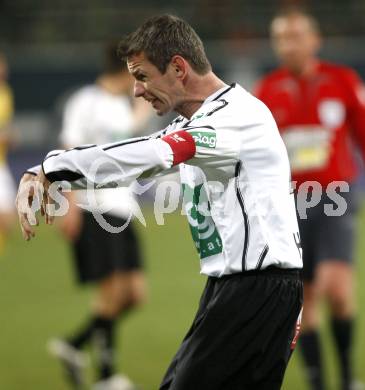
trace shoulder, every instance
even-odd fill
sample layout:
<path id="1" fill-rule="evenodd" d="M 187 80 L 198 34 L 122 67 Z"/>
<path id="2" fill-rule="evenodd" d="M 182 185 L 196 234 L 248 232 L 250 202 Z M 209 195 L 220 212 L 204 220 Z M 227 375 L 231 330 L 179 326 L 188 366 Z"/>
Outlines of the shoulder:
<path id="1" fill-rule="evenodd" d="M 279 68 L 275 70 L 268 73 L 261 78 L 257 81 L 253 91 L 254 95 L 260 99 L 266 100 L 266 98 L 270 99 L 270 92 L 273 88 L 276 90 L 278 86 L 282 87 L 282 82 L 288 79 L 289 75 L 288 71 L 282 68 Z"/>
<path id="2" fill-rule="evenodd" d="M 342 82 L 351 86 L 354 82 L 357 83 L 361 81 L 360 77 L 356 71 L 352 67 L 347 66 L 324 61 L 320 63 L 320 72 L 330 74 L 334 76 L 338 80 Z"/>
<path id="3" fill-rule="evenodd" d="M 189 126 L 201 126 L 202 124 L 212 126 L 216 126 L 222 122 L 227 122 L 227 119 L 234 117 L 239 106 L 242 105 L 246 92 L 242 87 L 235 83 L 224 89 L 209 101 L 206 101 L 191 118 L 188 122 L 184 123 L 184 127 Z"/>
<path id="4" fill-rule="evenodd" d="M 319 69 L 322 73 L 323 72 L 338 74 L 343 75 L 349 74 L 354 72 L 354 70 L 348 66 L 331 62 L 327 61 L 321 61 L 319 64 Z"/>
<path id="5" fill-rule="evenodd" d="M 244 115 L 247 116 L 255 116 L 256 112 L 260 112 L 261 110 L 265 110 L 266 108 L 265 104 L 254 95 L 239 85 L 237 85 L 236 90 L 232 97 L 232 104 L 231 109 L 236 115 L 240 116 Z"/>
<path id="6" fill-rule="evenodd" d="M 270 85 L 288 77 L 288 72 L 284 69 L 282 68 L 278 68 L 266 74 L 258 80 L 257 84 L 258 88 L 260 85 L 261 87 L 266 86 L 270 86 Z"/>
<path id="7" fill-rule="evenodd" d="M 203 117 L 210 118 L 210 117 L 215 118 L 222 116 L 224 117 L 231 114 L 237 107 L 242 105 L 245 100 L 249 98 L 250 94 L 242 87 L 238 83 L 234 83 L 228 86 L 212 100 L 202 106 L 198 111 L 192 118 L 192 120 L 203 118 Z"/>
<path id="8" fill-rule="evenodd" d="M 261 123 L 266 120 L 268 111 L 265 105 L 258 99 L 238 84 L 235 84 L 227 93 L 221 96 L 216 100 L 212 101 L 205 105 L 203 109 L 198 111 L 188 123 L 189 126 L 196 127 L 204 127 L 209 129 L 230 130 L 241 130 L 246 127 L 251 127 L 255 123 Z"/>

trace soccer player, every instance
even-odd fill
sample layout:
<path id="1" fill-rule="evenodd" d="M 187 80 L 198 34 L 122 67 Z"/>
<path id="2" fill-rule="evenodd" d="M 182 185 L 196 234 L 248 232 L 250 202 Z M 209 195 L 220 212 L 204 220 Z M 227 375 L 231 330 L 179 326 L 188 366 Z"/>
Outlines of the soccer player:
<path id="1" fill-rule="evenodd" d="M 6 162 L 6 153 L 8 145 L 11 140 L 11 124 L 14 108 L 12 92 L 7 82 L 8 70 L 7 60 L 4 55 L 0 52 L 0 254 L 2 252 L 6 235 L 14 222 L 14 206 L 15 186 Z"/>
<path id="2" fill-rule="evenodd" d="M 91 340 L 96 349 L 99 369 L 99 381 L 93 388 L 98 389 L 111 388 L 126 390 L 134 388 L 129 380 L 123 375 L 115 374 L 114 362 L 116 353 L 115 348 L 117 341 L 115 335 L 115 326 L 118 319 L 144 299 L 145 282 L 141 266 L 141 257 L 138 239 L 131 223 L 123 230 L 116 234 L 104 230 L 94 218 L 92 213 L 100 213 L 114 228 L 123 226 L 132 211 L 131 196 L 127 188 L 101 190 L 97 192 L 97 204 L 89 205 L 86 190 L 68 194 L 70 208 L 61 221 L 60 228 L 72 246 L 78 279 L 82 283 L 96 283 L 97 287 L 96 296 L 91 317 L 84 326 L 68 338 L 52 340 L 49 346 L 51 353 L 58 357 L 65 363 L 72 382 L 80 385 L 83 381 L 82 369 L 85 363 L 85 356 L 79 352 Z M 131 94 L 133 87 L 133 79 L 129 73 L 126 64 L 122 64 L 117 54 L 117 44 L 110 44 L 106 49 L 104 71 L 93 85 L 85 86 L 72 95 L 65 105 L 61 142 L 67 149 L 81 144 L 106 143 L 131 137 L 136 127 L 136 110 L 140 112 L 139 107 L 132 107 Z M 88 206 L 86 210 L 78 208 L 78 204 Z M 104 207 L 109 209 L 103 214 Z"/>
<path id="3" fill-rule="evenodd" d="M 28 206 L 34 197 L 27 187 L 41 182 L 45 188 L 46 223 L 52 223 L 52 190 L 59 184 L 50 184 L 62 180 L 69 180 L 73 189 L 86 187 L 87 183 L 101 186 L 129 185 L 136 177 L 151 176 L 179 165 L 187 216 L 200 258 L 201 272 L 209 277 L 195 318 L 160 386 L 160 390 L 216 390 L 261 389 L 274 390 L 280 388 L 287 364 L 297 340 L 302 300 L 302 283 L 299 275 L 302 264 L 300 243 L 293 196 L 290 184 L 290 170 L 286 150 L 272 115 L 265 105 L 237 84 L 227 85 L 213 73 L 200 38 L 188 23 L 174 16 L 164 15 L 150 18 L 140 27 L 121 41 L 120 55 L 127 60 L 129 71 L 135 78 L 134 95 L 149 101 L 159 116 L 174 110 L 180 115 L 163 130 L 153 136 L 137 138 L 105 145 L 90 145 L 66 151 L 56 151 L 49 153 L 41 166 L 30 168 L 21 180 L 17 200 L 20 222 L 24 238 L 28 240 L 36 234 L 31 224 L 36 224 L 36 216 Z"/>
<path id="4" fill-rule="evenodd" d="M 331 325 L 341 368 L 342 390 L 350 389 L 352 379 L 351 364 L 352 339 L 355 311 L 354 298 L 353 249 L 356 202 L 352 184 L 357 177 L 351 142 L 355 142 L 364 156 L 365 152 L 365 89 L 359 76 L 350 68 L 322 61 L 316 58 L 321 42 L 318 24 L 314 18 L 301 10 L 290 9 L 276 16 L 271 23 L 271 36 L 274 49 L 283 67 L 269 74 L 261 80 L 256 91 L 256 96 L 264 102 L 272 112 L 287 147 L 294 180 L 298 187 L 307 181 L 317 181 L 322 187 L 321 199 L 317 205 L 307 210 L 307 219 L 298 219 L 303 248 L 304 276 L 304 296 L 303 329 L 300 342 L 312 389 L 324 389 L 323 367 L 321 361 L 317 306 L 318 301 L 322 298 L 328 303 L 331 315 Z M 341 216 L 326 216 L 324 205 L 334 203 L 325 192 L 332 181 L 346 181 L 351 191 L 340 194 L 347 202 L 347 211 Z M 312 197 L 319 197 L 315 189 L 311 193 Z M 298 202 L 305 195 L 298 193 Z"/>

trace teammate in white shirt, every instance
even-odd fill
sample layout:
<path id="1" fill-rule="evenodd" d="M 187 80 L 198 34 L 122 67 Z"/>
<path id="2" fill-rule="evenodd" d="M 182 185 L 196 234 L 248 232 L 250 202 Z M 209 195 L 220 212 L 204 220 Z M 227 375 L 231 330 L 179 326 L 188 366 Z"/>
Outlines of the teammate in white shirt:
<path id="1" fill-rule="evenodd" d="M 60 227 L 66 238 L 71 243 L 78 282 L 83 283 L 95 283 L 97 287 L 91 316 L 81 328 L 65 339 L 54 339 L 49 344 L 50 352 L 59 358 L 66 364 L 67 371 L 73 384 L 79 385 L 83 384 L 82 366 L 84 355 L 79 352 L 91 341 L 95 349 L 98 366 L 98 382 L 94 387 L 98 389 L 117 382 L 129 382 L 126 377 L 115 373 L 116 342 L 115 327 L 118 319 L 144 299 L 144 278 L 141 261 L 140 246 L 132 222 L 124 229 L 117 234 L 104 230 L 93 217 L 95 213 L 103 216 L 115 229 L 125 225 L 133 208 L 132 196 L 128 188 L 121 187 L 116 189 L 107 189 L 96 191 L 96 204 L 90 204 L 86 191 L 79 191 L 66 194 L 70 207 L 67 213 L 60 221 Z M 141 103 L 145 111 L 144 117 L 148 118 L 150 111 L 143 101 L 138 101 L 132 106 L 133 79 L 129 74 L 126 64 L 122 64 L 117 54 L 118 44 L 112 43 L 107 46 L 103 71 L 94 84 L 83 87 L 74 93 L 66 102 L 60 139 L 62 144 L 68 149 L 83 144 L 100 144 L 126 139 L 134 134 L 137 122 L 141 122 Z M 131 383 L 128 384 L 122 390 L 132 389 Z"/>
<path id="2" fill-rule="evenodd" d="M 44 205 L 53 203 L 48 191 L 52 182 L 68 179 L 74 189 L 86 187 L 88 182 L 98 186 L 127 186 L 140 176 L 152 176 L 179 164 L 186 210 L 193 237 L 200 255 L 201 272 L 208 275 L 208 280 L 193 324 L 171 364 L 160 386 L 160 390 L 203 390 L 280 389 L 286 367 L 298 335 L 298 322 L 302 305 L 302 284 L 299 273 L 302 266 L 300 242 L 293 198 L 290 186 L 290 172 L 287 154 L 273 118 L 266 106 L 238 85 L 228 86 L 213 73 L 201 41 L 193 29 L 184 21 L 168 14 L 150 19 L 121 42 L 120 53 L 127 61 L 130 73 L 135 77 L 134 93 L 151 103 L 159 116 L 173 110 L 181 114 L 167 128 L 154 136 L 137 138 L 118 143 L 51 152 L 40 167 L 31 168 L 21 181 L 17 201 L 20 221 L 25 239 L 33 238 L 35 215 L 28 207 L 28 193 L 25 187 L 36 180 L 46 187 Z M 46 221 L 52 224 L 52 217 L 48 211 Z"/>

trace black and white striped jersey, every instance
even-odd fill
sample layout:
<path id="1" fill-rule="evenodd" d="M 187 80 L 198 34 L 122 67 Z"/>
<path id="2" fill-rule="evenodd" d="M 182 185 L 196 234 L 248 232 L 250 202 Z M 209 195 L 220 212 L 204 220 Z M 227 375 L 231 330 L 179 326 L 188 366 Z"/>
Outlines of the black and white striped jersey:
<path id="1" fill-rule="evenodd" d="M 221 89 L 206 99 L 190 119 L 178 117 L 165 129 L 154 136 L 137 138 L 101 146 L 91 145 L 64 151 L 50 152 L 43 163 L 43 170 L 50 181 L 69 180 L 74 188 L 86 188 L 89 183 L 101 187 L 128 185 L 141 176 L 151 176 L 169 169 L 174 165 L 179 165 L 184 198 L 185 211 L 190 225 L 192 236 L 200 256 L 201 272 L 207 275 L 218 276 L 251 270 L 264 269 L 271 265 L 283 268 L 302 268 L 300 243 L 294 201 L 290 183 L 290 171 L 287 153 L 272 115 L 265 105 L 238 85 L 234 84 Z"/>

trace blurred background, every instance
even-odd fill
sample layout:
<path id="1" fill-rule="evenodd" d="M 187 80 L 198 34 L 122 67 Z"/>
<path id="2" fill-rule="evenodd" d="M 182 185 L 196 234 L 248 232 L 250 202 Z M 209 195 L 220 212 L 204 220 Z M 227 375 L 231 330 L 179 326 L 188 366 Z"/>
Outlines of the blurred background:
<path id="1" fill-rule="evenodd" d="M 290 4 L 305 5 L 318 19 L 325 39 L 321 57 L 351 66 L 365 78 L 365 0 L 282 1 L 264 0 L 177 0 L 169 1 L 77 0 L 0 0 L 0 51 L 6 55 L 9 68 L 8 82 L 14 95 L 15 109 L 12 125 L 15 135 L 8 154 L 8 161 L 15 181 L 27 167 L 37 163 L 49 149 L 57 147 L 63 103 L 73 91 L 82 85 L 93 82 L 102 65 L 102 50 L 106 42 L 133 30 L 149 16 L 166 12 L 173 13 L 188 20 L 202 37 L 214 69 L 228 83 L 237 81 L 250 90 L 260 75 L 277 65 L 268 38 L 269 21 L 280 7 Z M 0 257 L 0 390 L 41 390 L 68 389 L 57 364 L 48 357 L 45 347 L 47 339 L 56 334 L 63 334 L 77 323 L 88 310 L 90 290 L 80 289 L 74 282 L 69 261 L 69 249 L 55 229 L 41 226 L 38 238 L 30 243 L 23 242 L 16 225 Z M 205 279 L 199 275 L 198 259 L 184 218 L 178 213 L 166 217 L 168 226 L 158 226 L 146 200 L 144 205 L 148 229 L 139 226 L 146 256 L 149 297 L 147 304 L 127 320 L 121 339 L 123 353 L 119 363 L 125 372 L 146 390 L 156 389 L 169 361 L 179 344 L 193 317 Z M 360 241 L 357 249 L 358 301 L 360 316 L 357 328 L 356 359 L 356 377 L 365 382 L 365 321 L 364 314 L 365 246 Z M 288 370 L 284 389 L 306 390 L 300 357 L 295 355 Z M 337 369 L 330 345 L 326 342 L 326 370 L 331 386 L 336 387 L 334 375 Z M 169 120 L 155 118 L 148 126 L 147 133 L 155 131 L 164 126 Z M 364 206 L 358 218 L 360 238 L 365 232 L 365 211 Z"/>

